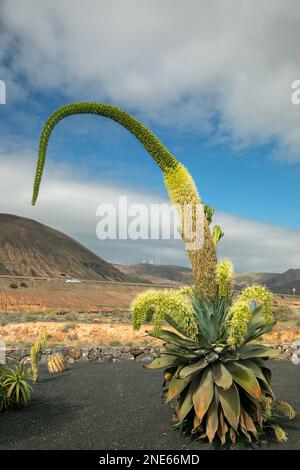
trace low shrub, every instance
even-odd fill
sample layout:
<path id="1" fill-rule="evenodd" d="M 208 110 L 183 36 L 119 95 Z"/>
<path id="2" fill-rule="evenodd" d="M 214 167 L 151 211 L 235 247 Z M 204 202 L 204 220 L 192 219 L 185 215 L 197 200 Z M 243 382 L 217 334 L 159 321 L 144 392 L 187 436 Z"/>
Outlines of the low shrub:
<path id="1" fill-rule="evenodd" d="M 66 313 L 64 316 L 65 319 L 69 321 L 75 321 L 77 318 L 77 314 L 73 312 L 68 312 L 70 313 Z"/>
<path id="2" fill-rule="evenodd" d="M 74 323 L 70 322 L 68 323 L 67 323 L 59 330 L 64 333 L 69 331 L 77 327 L 76 326 Z"/>
<path id="3" fill-rule="evenodd" d="M 30 373 L 25 369 L 23 365 L 12 368 L 2 365 L 0 367 L 0 412 L 6 411 L 8 409 L 20 409 L 30 401 L 31 397 L 32 388 L 29 383 L 32 379 Z"/>
<path id="4" fill-rule="evenodd" d="M 15 283 L 12 283 L 8 286 L 13 289 L 17 289 L 18 287 L 19 286 Z"/>

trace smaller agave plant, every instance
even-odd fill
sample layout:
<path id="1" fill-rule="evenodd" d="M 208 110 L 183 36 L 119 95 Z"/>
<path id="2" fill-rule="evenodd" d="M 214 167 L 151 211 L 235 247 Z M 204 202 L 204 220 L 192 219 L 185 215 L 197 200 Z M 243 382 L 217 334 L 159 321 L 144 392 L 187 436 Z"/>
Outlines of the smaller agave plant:
<path id="1" fill-rule="evenodd" d="M 184 288 L 180 290 L 146 291 L 139 295 L 132 304 L 134 329 L 139 329 L 143 323 L 153 320 L 154 328 L 150 335 L 165 341 L 163 352 L 146 367 L 150 369 L 164 368 L 164 402 L 169 403 L 176 400 L 175 418 L 178 422 L 175 426 L 185 433 L 190 434 L 199 439 L 207 438 L 210 442 L 217 441 L 222 445 L 235 445 L 237 439 L 242 437 L 249 442 L 258 441 L 261 435 L 269 428 L 273 430 L 277 439 L 282 442 L 287 439 L 284 430 L 276 424 L 276 416 L 282 415 L 291 419 L 296 415 L 293 409 L 288 403 L 277 400 L 271 388 L 271 372 L 267 365 L 267 359 L 275 357 L 278 351 L 255 342 L 258 338 L 272 329 L 275 323 L 272 314 L 272 294 L 264 287 L 256 285 L 245 288 L 239 296 L 234 298 L 232 294 L 231 283 L 233 269 L 230 261 L 224 260 L 217 265 L 216 276 L 219 289 L 219 294 L 214 303 L 201 299 L 195 288 Z M 173 330 L 162 329 L 162 322 L 169 324 Z"/>

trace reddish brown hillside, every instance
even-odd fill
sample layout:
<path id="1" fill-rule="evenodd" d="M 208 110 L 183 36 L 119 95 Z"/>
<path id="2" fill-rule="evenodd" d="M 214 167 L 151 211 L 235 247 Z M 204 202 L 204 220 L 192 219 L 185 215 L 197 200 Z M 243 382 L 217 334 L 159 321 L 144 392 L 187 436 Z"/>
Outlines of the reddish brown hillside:
<path id="1" fill-rule="evenodd" d="M 60 277 L 73 277 L 83 279 L 124 281 L 129 280 L 126 275 L 70 237 L 54 229 L 30 219 L 8 214 L 0 214 L 0 275 L 47 277 L 55 278 Z"/>

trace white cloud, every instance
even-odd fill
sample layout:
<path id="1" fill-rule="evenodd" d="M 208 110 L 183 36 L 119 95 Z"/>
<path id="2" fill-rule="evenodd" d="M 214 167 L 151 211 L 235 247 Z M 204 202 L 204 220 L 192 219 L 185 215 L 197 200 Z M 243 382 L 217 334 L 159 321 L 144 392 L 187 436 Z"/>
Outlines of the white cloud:
<path id="1" fill-rule="evenodd" d="M 39 198 L 36 207 L 30 206 L 32 181 L 34 174 L 35 159 L 31 153 L 14 155 L 0 152 L 1 175 L 0 180 L 0 195 L 1 207 L 5 208 L 5 212 L 32 218 L 62 231 L 73 237 L 104 258 L 116 262 L 131 263 L 140 262 L 145 258 L 159 258 L 160 262 L 166 264 L 187 264 L 183 243 L 179 240 L 109 240 L 99 241 L 96 236 L 96 225 L 99 220 L 96 216 L 96 209 L 100 203 L 108 203 L 117 204 L 118 195 L 127 195 L 129 202 L 145 204 L 167 202 L 161 200 L 153 194 L 140 193 L 119 187 L 108 186 L 102 180 L 90 182 L 82 180 L 82 175 L 75 175 L 68 166 L 54 166 L 48 161 Z M 300 231 L 283 228 L 228 214 L 217 213 L 214 221 L 222 226 L 225 236 L 220 243 L 220 256 L 231 257 L 238 272 L 253 271 L 278 272 L 291 268 L 300 268 Z"/>
<path id="2" fill-rule="evenodd" d="M 87 99 L 111 101 L 146 114 L 157 121 L 182 124 L 208 131 L 213 123 L 212 117 L 218 115 L 218 132 L 232 137 L 239 144 L 247 145 L 253 142 L 279 142 L 276 157 L 288 160 L 300 160 L 300 106 L 291 104 L 291 82 L 300 77 L 299 62 L 299 37 L 300 3 L 296 0 L 251 0 L 212 0 L 208 1 L 198 0 L 148 0 L 142 2 L 138 0 L 90 0 L 86 2 L 79 0 L 26 0 L 2 0 L 1 5 L 1 18 L 4 28 L 1 39 L 4 46 L 0 58 L 13 46 L 14 55 L 9 57 L 13 75 L 21 73 L 29 81 L 30 87 L 64 92 L 72 99 Z"/>

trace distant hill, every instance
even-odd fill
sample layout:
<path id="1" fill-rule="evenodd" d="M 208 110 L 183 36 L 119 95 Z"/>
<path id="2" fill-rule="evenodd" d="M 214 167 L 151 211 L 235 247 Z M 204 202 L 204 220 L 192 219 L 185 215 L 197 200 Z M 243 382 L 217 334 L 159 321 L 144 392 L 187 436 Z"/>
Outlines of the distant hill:
<path id="1" fill-rule="evenodd" d="M 234 283 L 236 288 L 242 288 L 247 285 L 250 285 L 255 283 L 259 283 L 263 284 L 273 292 L 285 294 L 293 294 L 293 288 L 297 289 L 296 290 L 296 294 L 300 295 L 300 269 L 290 269 L 285 272 L 280 274 L 276 273 L 253 273 L 236 275 Z"/>
<path id="2" fill-rule="evenodd" d="M 289 269 L 289 270 L 281 274 L 274 275 L 273 277 L 266 282 L 267 287 L 274 292 L 282 293 L 286 294 L 288 293 L 292 294 L 293 287 L 296 289 L 296 294 L 300 295 L 300 269 Z"/>
<path id="3" fill-rule="evenodd" d="M 112 265 L 93 253 L 82 245 L 68 236 L 47 226 L 30 219 L 8 214 L 0 214 L 0 275 L 16 275 L 32 277 L 49 277 L 53 278 L 66 277 L 74 277 L 82 279 L 125 281 L 130 280 L 125 274 L 120 272 Z"/>
<path id="4" fill-rule="evenodd" d="M 156 284 L 172 284 L 177 285 L 188 284 L 192 284 L 193 280 L 192 271 L 190 268 L 180 266 L 172 265 L 159 265 L 143 263 L 142 264 L 128 265 L 113 265 L 116 267 L 123 273 L 132 278 L 138 279 L 139 281 L 150 282 Z"/>
<path id="5" fill-rule="evenodd" d="M 254 272 L 252 273 L 235 274 L 234 279 L 234 283 L 235 287 L 240 288 L 256 283 L 258 283 L 266 285 L 267 282 L 275 276 L 279 276 L 278 275 L 277 273 L 258 273 Z"/>
<path id="6" fill-rule="evenodd" d="M 185 284 L 189 285 L 193 283 L 193 277 L 191 268 L 173 265 L 159 265 L 143 263 L 144 264 L 126 265 L 114 265 L 124 274 L 139 282 L 148 282 L 156 284 L 177 285 Z M 255 283 L 259 283 L 264 285 L 274 292 L 287 294 L 292 292 L 293 287 L 300 296 L 300 269 L 290 269 L 282 274 L 274 273 L 250 273 L 236 274 L 234 280 L 234 287 L 238 290 Z"/>
<path id="7" fill-rule="evenodd" d="M 0 214 L 0 275 L 59 278 L 72 277 L 89 280 L 99 280 L 131 282 L 136 282 L 150 284 L 181 285 L 194 283 L 191 268 L 173 265 L 159 265 L 146 263 L 130 265 L 112 265 L 101 258 L 70 237 L 52 228 L 30 219 L 8 214 Z M 292 293 L 292 289 L 296 288 L 296 294 L 300 294 L 300 269 L 290 269 L 282 274 L 274 273 L 254 273 L 236 274 L 234 284 L 237 289 L 256 283 L 265 284 L 271 291 L 285 294 Z"/>

